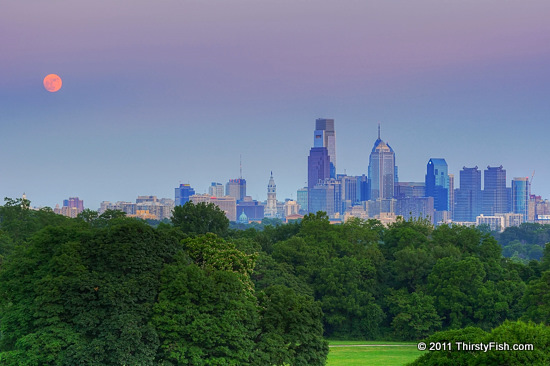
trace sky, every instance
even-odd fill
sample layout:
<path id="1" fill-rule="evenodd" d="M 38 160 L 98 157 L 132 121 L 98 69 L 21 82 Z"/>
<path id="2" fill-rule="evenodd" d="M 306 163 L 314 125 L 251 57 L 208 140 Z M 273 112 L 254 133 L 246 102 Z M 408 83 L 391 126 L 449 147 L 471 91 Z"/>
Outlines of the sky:
<path id="1" fill-rule="evenodd" d="M 242 175 L 247 181 L 247 194 L 264 201 L 271 170 L 277 185 L 277 199 L 296 198 L 296 190 L 307 184 L 307 156 L 312 145 L 316 118 L 335 118 L 337 172 L 352 175 L 366 174 L 369 155 L 377 135 L 377 123 L 381 123 L 382 137 L 395 151 L 400 181 L 423 181 L 429 158 L 445 158 L 458 186 L 461 167 L 504 166 L 509 186 L 513 177 L 533 177 L 532 193 L 550 199 L 550 167 L 548 160 L 550 129 L 550 2 L 546 0 L 518 1 L 434 1 L 221 0 L 205 1 L 73 1 L 3 0 L 0 23 L 0 196 L 19 197 L 25 192 L 33 206 L 54 206 L 69 197 L 79 196 L 88 208 L 97 209 L 101 201 L 133 201 L 140 195 L 174 198 L 174 187 L 187 182 L 199 193 L 207 192 L 209 184 L 239 177 L 239 161 L 242 156 Z M 41 80 L 52 72 L 63 78 L 62 89 L 52 94 L 44 89 Z"/>

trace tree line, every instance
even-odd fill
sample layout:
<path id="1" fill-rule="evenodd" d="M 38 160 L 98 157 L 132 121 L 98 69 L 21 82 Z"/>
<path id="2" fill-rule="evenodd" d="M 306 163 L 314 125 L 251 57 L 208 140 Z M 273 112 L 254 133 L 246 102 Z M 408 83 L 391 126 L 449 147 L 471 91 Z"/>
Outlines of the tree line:
<path id="1" fill-rule="evenodd" d="M 373 340 L 418 340 L 473 327 L 483 336 L 507 324 L 531 325 L 550 322 L 550 246 L 545 246 L 540 260 L 520 261 L 503 257 L 501 246 L 493 235 L 474 228 L 455 226 L 434 226 L 423 220 L 400 220 L 386 227 L 375 220 L 352 219 L 341 225 L 331 225 L 325 213 L 309 214 L 300 222 L 231 228 L 222 211 L 212 205 L 190 203 L 175 208 L 172 223 L 156 223 L 154 227 L 116 211 L 108 211 L 101 215 L 87 209 L 76 219 L 67 219 L 48 210 L 30 211 L 26 202 L 8 199 L 0 209 L 0 363 L 8 365 L 310 365 L 324 365 L 328 348 L 325 338 Z"/>

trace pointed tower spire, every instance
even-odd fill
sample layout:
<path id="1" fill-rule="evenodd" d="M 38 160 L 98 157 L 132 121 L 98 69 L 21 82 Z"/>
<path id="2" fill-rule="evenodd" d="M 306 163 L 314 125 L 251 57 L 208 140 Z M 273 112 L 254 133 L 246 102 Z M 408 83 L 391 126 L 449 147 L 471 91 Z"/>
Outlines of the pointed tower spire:
<path id="1" fill-rule="evenodd" d="M 380 122 L 378 122 L 378 139 L 380 139 Z"/>

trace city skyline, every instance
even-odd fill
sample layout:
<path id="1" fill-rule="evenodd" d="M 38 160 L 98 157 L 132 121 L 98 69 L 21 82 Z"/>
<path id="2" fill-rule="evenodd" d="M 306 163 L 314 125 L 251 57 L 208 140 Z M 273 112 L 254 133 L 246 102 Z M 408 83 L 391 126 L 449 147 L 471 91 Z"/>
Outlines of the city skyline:
<path id="1" fill-rule="evenodd" d="M 240 156 L 240 178 L 230 178 L 225 180 L 225 184 L 220 185 L 222 186 L 224 194 L 221 196 L 234 196 L 237 201 L 241 199 L 246 195 L 251 197 L 253 199 L 266 202 L 268 197 L 267 192 L 264 199 L 261 195 L 257 197 L 246 193 L 246 180 L 242 176 L 242 156 Z M 171 196 L 167 195 L 163 198 L 175 198 L 176 204 L 178 204 L 180 188 L 188 188 L 192 190 L 194 194 L 208 194 L 212 195 L 212 186 L 219 183 L 211 182 L 209 186 L 200 188 L 196 188 L 190 183 L 179 183 L 179 187 L 174 188 L 176 193 Z M 374 143 L 369 160 L 372 160 L 372 156 L 375 150 L 382 144 L 382 148 L 388 146 L 387 150 L 391 152 L 392 167 L 397 171 L 397 165 L 395 165 L 396 158 L 392 148 L 380 138 L 380 123 L 378 123 L 378 137 Z M 508 189 L 512 189 L 512 184 L 514 179 L 523 179 L 531 182 L 534 176 L 535 170 L 530 177 L 520 177 L 514 176 L 514 178 L 509 177 L 504 179 L 505 185 Z M 314 132 L 314 143 L 310 151 L 308 159 L 312 158 L 311 153 L 318 154 L 321 148 L 322 147 L 316 146 L 318 138 L 317 134 L 319 130 L 317 128 L 317 122 L 316 123 L 316 128 Z M 487 187 L 487 174 L 481 174 L 483 167 L 479 172 L 479 178 L 480 191 L 483 187 Z M 327 154 L 325 163 L 327 166 L 325 169 L 326 179 L 330 178 L 330 172 L 332 167 L 328 156 Z M 480 195 L 478 205 L 480 206 L 474 211 L 479 211 L 481 213 L 490 214 L 484 210 L 484 199 Z M 281 197 L 281 201 L 287 199 L 297 200 L 296 192 L 303 187 L 297 187 L 291 196 Z M 404 183 L 425 182 L 419 179 L 410 181 L 396 180 L 395 183 L 400 182 Z M 53 203 L 52 205 L 42 205 L 38 206 L 33 203 L 36 201 L 30 201 L 34 207 L 49 207 L 53 208 L 57 203 Z M 430 162 L 441 160 L 445 163 L 445 158 L 430 158 L 427 163 L 429 167 Z M 469 170 L 478 168 L 477 164 L 474 168 L 470 168 L 463 166 L 457 173 L 462 174 L 464 169 Z M 86 208 L 98 209 L 104 201 L 111 201 L 103 199 L 97 207 L 87 205 Z M 358 174 L 356 176 L 363 175 L 370 179 L 368 173 L 368 165 L 367 167 L 367 172 Z M 491 167 L 490 165 L 486 166 L 489 170 L 501 168 L 504 166 L 496 167 Z M 129 200 L 116 198 L 112 201 L 119 201 L 123 202 Z M 309 162 L 306 168 L 306 175 L 310 173 Z M 530 189 L 532 194 L 542 196 L 537 192 L 532 192 L 532 188 L 530 183 Z M 372 195 L 373 186 L 369 187 L 369 195 Z M 342 175 L 355 176 L 346 174 L 336 171 L 337 174 Z M 334 133 L 334 119 L 331 119 L 332 123 L 332 128 Z M 309 187 L 310 183 L 306 181 L 304 187 Z M 455 185 L 455 188 L 460 188 L 460 183 Z M 322 148 L 325 152 L 326 155 L 328 151 L 326 148 Z M 550 197 L 541 196 L 545 199 L 550 199 Z M 388 194 L 387 198 L 391 198 L 392 194 Z M 273 173 L 271 170 L 270 174 L 273 179 Z M 506 171 L 504 168 L 504 176 L 506 176 Z M 231 188 L 234 185 L 239 188 Z M 141 191 L 140 195 L 145 194 Z M 154 191 L 152 194 L 157 195 Z M 393 188 L 389 190 L 393 192 Z M 26 191 L 22 193 L 26 195 Z M 63 200 L 64 205 L 66 200 Z M 392 180 L 394 176 L 392 173 Z M 192 177 L 188 180 L 191 181 Z M 316 121 L 319 121 L 319 117 Z M 150 194 L 151 192 L 145 193 Z"/>
<path id="2" fill-rule="evenodd" d="M 7 70 L 0 80 L 0 194 L 19 198 L 24 191 L 35 206 L 54 206 L 68 197 L 80 196 L 88 207 L 98 208 L 101 201 L 129 201 L 142 193 L 172 198 L 178 184 L 190 184 L 198 192 L 206 192 L 210 183 L 238 179 L 241 154 L 248 195 L 263 201 L 270 170 L 276 177 L 278 198 L 296 198 L 296 190 L 305 186 L 313 120 L 317 118 L 333 118 L 337 126 L 337 173 L 365 175 L 378 121 L 382 123 L 384 140 L 395 150 L 400 181 L 424 181 L 426 162 L 433 157 L 444 157 L 457 182 L 462 166 L 504 166 L 509 177 L 529 177 L 536 170 L 531 192 L 550 198 L 550 169 L 540 162 L 549 135 L 550 51 L 548 44 L 550 3 L 546 1 L 493 3 L 485 2 L 440 3 L 429 1 L 387 3 L 380 1 L 354 2 L 253 2 L 237 0 L 230 3 L 190 2 L 153 4 L 143 1 L 51 3 L 28 4 L 7 0 L 0 15 L 1 70 Z M 48 93 L 41 84 L 45 76 L 54 72 L 64 80 L 59 92 Z"/>

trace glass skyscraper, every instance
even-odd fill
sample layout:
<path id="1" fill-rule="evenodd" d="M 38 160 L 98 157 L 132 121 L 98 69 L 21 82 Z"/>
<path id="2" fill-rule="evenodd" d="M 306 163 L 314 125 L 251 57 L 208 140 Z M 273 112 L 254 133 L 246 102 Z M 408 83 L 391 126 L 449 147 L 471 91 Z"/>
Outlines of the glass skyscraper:
<path id="1" fill-rule="evenodd" d="M 329 160 L 330 168 L 330 178 L 336 178 L 336 146 L 335 136 L 334 119 L 324 119 L 320 118 L 316 120 L 316 124 L 314 136 L 314 147 L 326 147 L 328 151 Z"/>
<path id="2" fill-rule="evenodd" d="M 512 181 L 512 209 L 514 213 L 518 213 L 523 215 L 523 220 L 527 222 L 528 216 L 528 210 L 530 191 L 530 183 L 528 178 L 514 178 Z"/>
<path id="3" fill-rule="evenodd" d="M 392 148 L 380 138 L 380 125 L 378 128 L 378 138 L 375 142 L 369 158 L 368 178 L 370 189 L 370 200 L 383 199 L 390 199 L 394 197 L 394 187 L 397 180 L 397 168 L 395 165 L 395 154 Z"/>
<path id="4" fill-rule="evenodd" d="M 314 202 L 318 199 L 318 195 L 312 193 L 313 188 L 317 185 L 323 183 L 330 178 L 330 164 L 327 147 L 314 147 L 310 149 L 310 154 L 308 158 L 308 208 L 309 212 L 317 212 L 311 210 L 318 209 Z"/>
<path id="5" fill-rule="evenodd" d="M 454 213 L 454 221 L 476 222 L 476 217 L 482 213 L 482 202 L 481 179 L 481 172 L 476 165 L 474 168 L 470 168 L 464 167 L 460 172 L 460 188 L 456 190 L 455 198 L 456 202 Z"/>
<path id="6" fill-rule="evenodd" d="M 195 194 L 195 192 L 193 188 L 188 184 L 180 184 L 180 186 L 176 188 L 175 189 L 175 205 L 178 206 L 182 206 L 187 202 L 189 201 L 189 197 Z"/>
<path id="7" fill-rule="evenodd" d="M 506 171 L 502 166 L 496 167 L 488 166 L 484 173 L 483 209 L 483 214 L 489 216 L 499 213 L 508 213 L 508 197 L 506 183 Z"/>
<path id="8" fill-rule="evenodd" d="M 426 197 L 434 197 L 434 209 L 437 211 L 449 211 L 449 184 L 448 167 L 445 159 L 437 158 L 431 158 L 427 165 L 427 173 L 425 179 L 425 193 Z"/>

